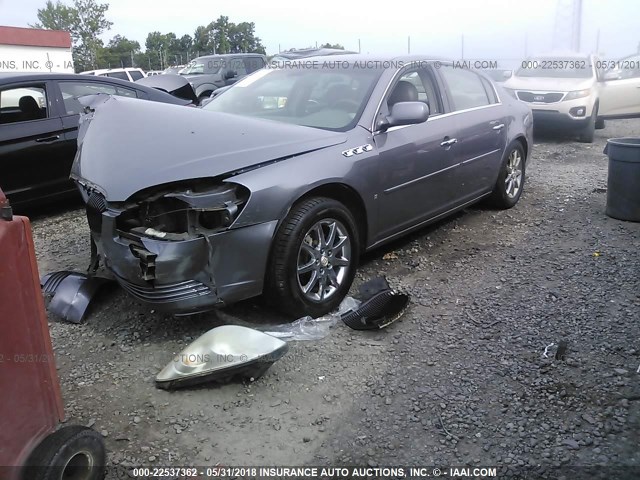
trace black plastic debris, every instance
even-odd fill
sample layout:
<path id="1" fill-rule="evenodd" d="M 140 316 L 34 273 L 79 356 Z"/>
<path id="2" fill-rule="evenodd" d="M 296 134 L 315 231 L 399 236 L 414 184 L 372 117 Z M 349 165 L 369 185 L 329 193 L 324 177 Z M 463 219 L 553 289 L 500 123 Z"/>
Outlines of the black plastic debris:
<path id="1" fill-rule="evenodd" d="M 47 309 L 63 319 L 73 323 L 81 323 L 93 298 L 102 287 L 107 284 L 114 282 L 111 279 L 98 276 L 89 276 L 81 273 L 69 271 L 58 271 L 46 275 L 41 278 L 41 286 L 45 294 L 53 295 Z"/>
<path id="2" fill-rule="evenodd" d="M 345 313 L 341 315 L 341 319 L 346 325 L 355 330 L 372 330 L 384 328 L 392 323 L 402 316 L 408 305 L 409 301 L 409 296 L 405 294 L 399 293 L 392 289 L 384 277 L 377 277 L 360 285 L 359 290 L 359 294 L 355 297 L 362 302 L 357 309 Z"/>
<path id="3" fill-rule="evenodd" d="M 564 361 L 566 358 L 566 356 L 568 344 L 566 340 L 562 340 L 558 342 L 558 347 L 555 354 L 555 359 L 557 360 Z"/>

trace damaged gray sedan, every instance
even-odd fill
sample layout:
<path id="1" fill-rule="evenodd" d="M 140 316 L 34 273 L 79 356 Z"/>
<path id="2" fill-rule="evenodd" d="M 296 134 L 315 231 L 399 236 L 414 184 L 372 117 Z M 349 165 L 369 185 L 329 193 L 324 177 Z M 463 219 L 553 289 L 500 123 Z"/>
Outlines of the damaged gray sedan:
<path id="1" fill-rule="evenodd" d="M 115 97 L 96 100 L 89 107 L 81 125 L 78 151 L 72 174 L 85 200 L 94 251 L 94 263 L 99 258 L 127 292 L 148 305 L 179 315 L 206 310 L 265 293 L 267 298 L 287 314 L 320 316 L 336 308 L 351 286 L 360 254 L 485 198 L 502 208 L 514 207 L 522 193 L 527 162 L 533 145 L 530 107 L 507 96 L 484 75 L 427 57 L 376 58 L 345 54 L 339 58 L 321 57 L 282 69 L 263 69 L 247 77 L 199 110 Z"/>

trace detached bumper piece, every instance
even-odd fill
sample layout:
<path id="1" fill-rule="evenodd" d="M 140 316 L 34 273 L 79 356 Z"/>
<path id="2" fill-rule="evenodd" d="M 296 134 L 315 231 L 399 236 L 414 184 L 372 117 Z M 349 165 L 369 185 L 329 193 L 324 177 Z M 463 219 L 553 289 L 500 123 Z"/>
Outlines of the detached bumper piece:
<path id="1" fill-rule="evenodd" d="M 48 306 L 48 310 L 67 321 L 74 323 L 81 323 L 93 298 L 103 286 L 109 283 L 113 283 L 113 280 L 104 277 L 96 276 L 88 276 L 81 273 L 69 271 L 59 271 L 45 275 L 41 279 L 41 286 L 44 293 L 54 295 Z"/>
<path id="2" fill-rule="evenodd" d="M 391 289 L 386 279 L 382 277 L 378 277 L 363 284 L 359 287 L 359 295 L 355 297 L 362 301 L 357 309 L 345 313 L 341 315 L 341 319 L 346 325 L 355 330 L 375 330 L 383 328 L 389 325 L 398 319 L 404 314 L 409 302 L 409 296 L 405 294 L 399 293 Z"/>
<path id="3" fill-rule="evenodd" d="M 233 325 L 225 325 L 211 330 L 201 336 L 179 353 L 156 377 L 156 387 L 163 389 L 172 389 L 190 386 L 208 382 L 227 383 L 235 379 L 245 379 L 256 380 L 268 370 L 272 364 L 286 354 L 289 345 L 282 340 L 250 328 Z"/>

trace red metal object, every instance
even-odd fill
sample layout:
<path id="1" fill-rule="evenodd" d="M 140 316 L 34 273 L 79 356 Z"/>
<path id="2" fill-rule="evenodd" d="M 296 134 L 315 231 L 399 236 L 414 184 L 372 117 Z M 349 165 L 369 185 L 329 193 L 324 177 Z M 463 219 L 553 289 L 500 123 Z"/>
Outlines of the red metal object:
<path id="1" fill-rule="evenodd" d="M 0 247 L 0 393 L 0 479 L 19 479 L 19 469 L 34 448 L 45 436 L 54 431 L 64 416 L 63 406 L 45 309 L 39 281 L 39 277 L 29 219 L 21 216 L 11 216 L 6 208 L 6 198 L 0 189 Z"/>
<path id="2" fill-rule="evenodd" d="M 0 44 L 9 45 L 32 46 L 42 47 L 63 48 L 70 49 L 72 44 L 70 33 L 66 31 L 25 28 L 20 27 L 0 26 Z"/>

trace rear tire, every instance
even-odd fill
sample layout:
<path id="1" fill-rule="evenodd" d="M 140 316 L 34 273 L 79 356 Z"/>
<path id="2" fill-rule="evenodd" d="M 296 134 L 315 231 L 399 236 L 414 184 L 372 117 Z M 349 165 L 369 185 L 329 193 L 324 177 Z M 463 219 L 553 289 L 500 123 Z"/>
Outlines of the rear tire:
<path id="1" fill-rule="evenodd" d="M 105 476 L 104 468 L 106 461 L 106 453 L 103 439 L 101 435 L 92 429 L 82 426 L 72 425 L 74 426 L 64 426 L 48 436 L 39 444 L 31 454 L 22 473 L 22 480 L 58 480 L 62 478 L 78 480 L 102 480 Z"/>
<path id="2" fill-rule="evenodd" d="M 349 290 L 355 275 L 359 254 L 359 242 L 357 225 L 350 211 L 341 203 L 333 199 L 322 197 L 314 197 L 305 200 L 294 206 L 279 228 L 274 240 L 265 288 L 266 300 L 283 312 L 296 318 L 308 315 L 314 318 L 322 316 L 336 309 Z"/>
<path id="3" fill-rule="evenodd" d="M 495 207 L 501 209 L 509 209 L 516 205 L 522 193 L 525 182 L 525 158 L 523 146 L 518 140 L 509 145 L 505 152 L 499 174 L 493 191 L 489 199 L 490 204 Z"/>

